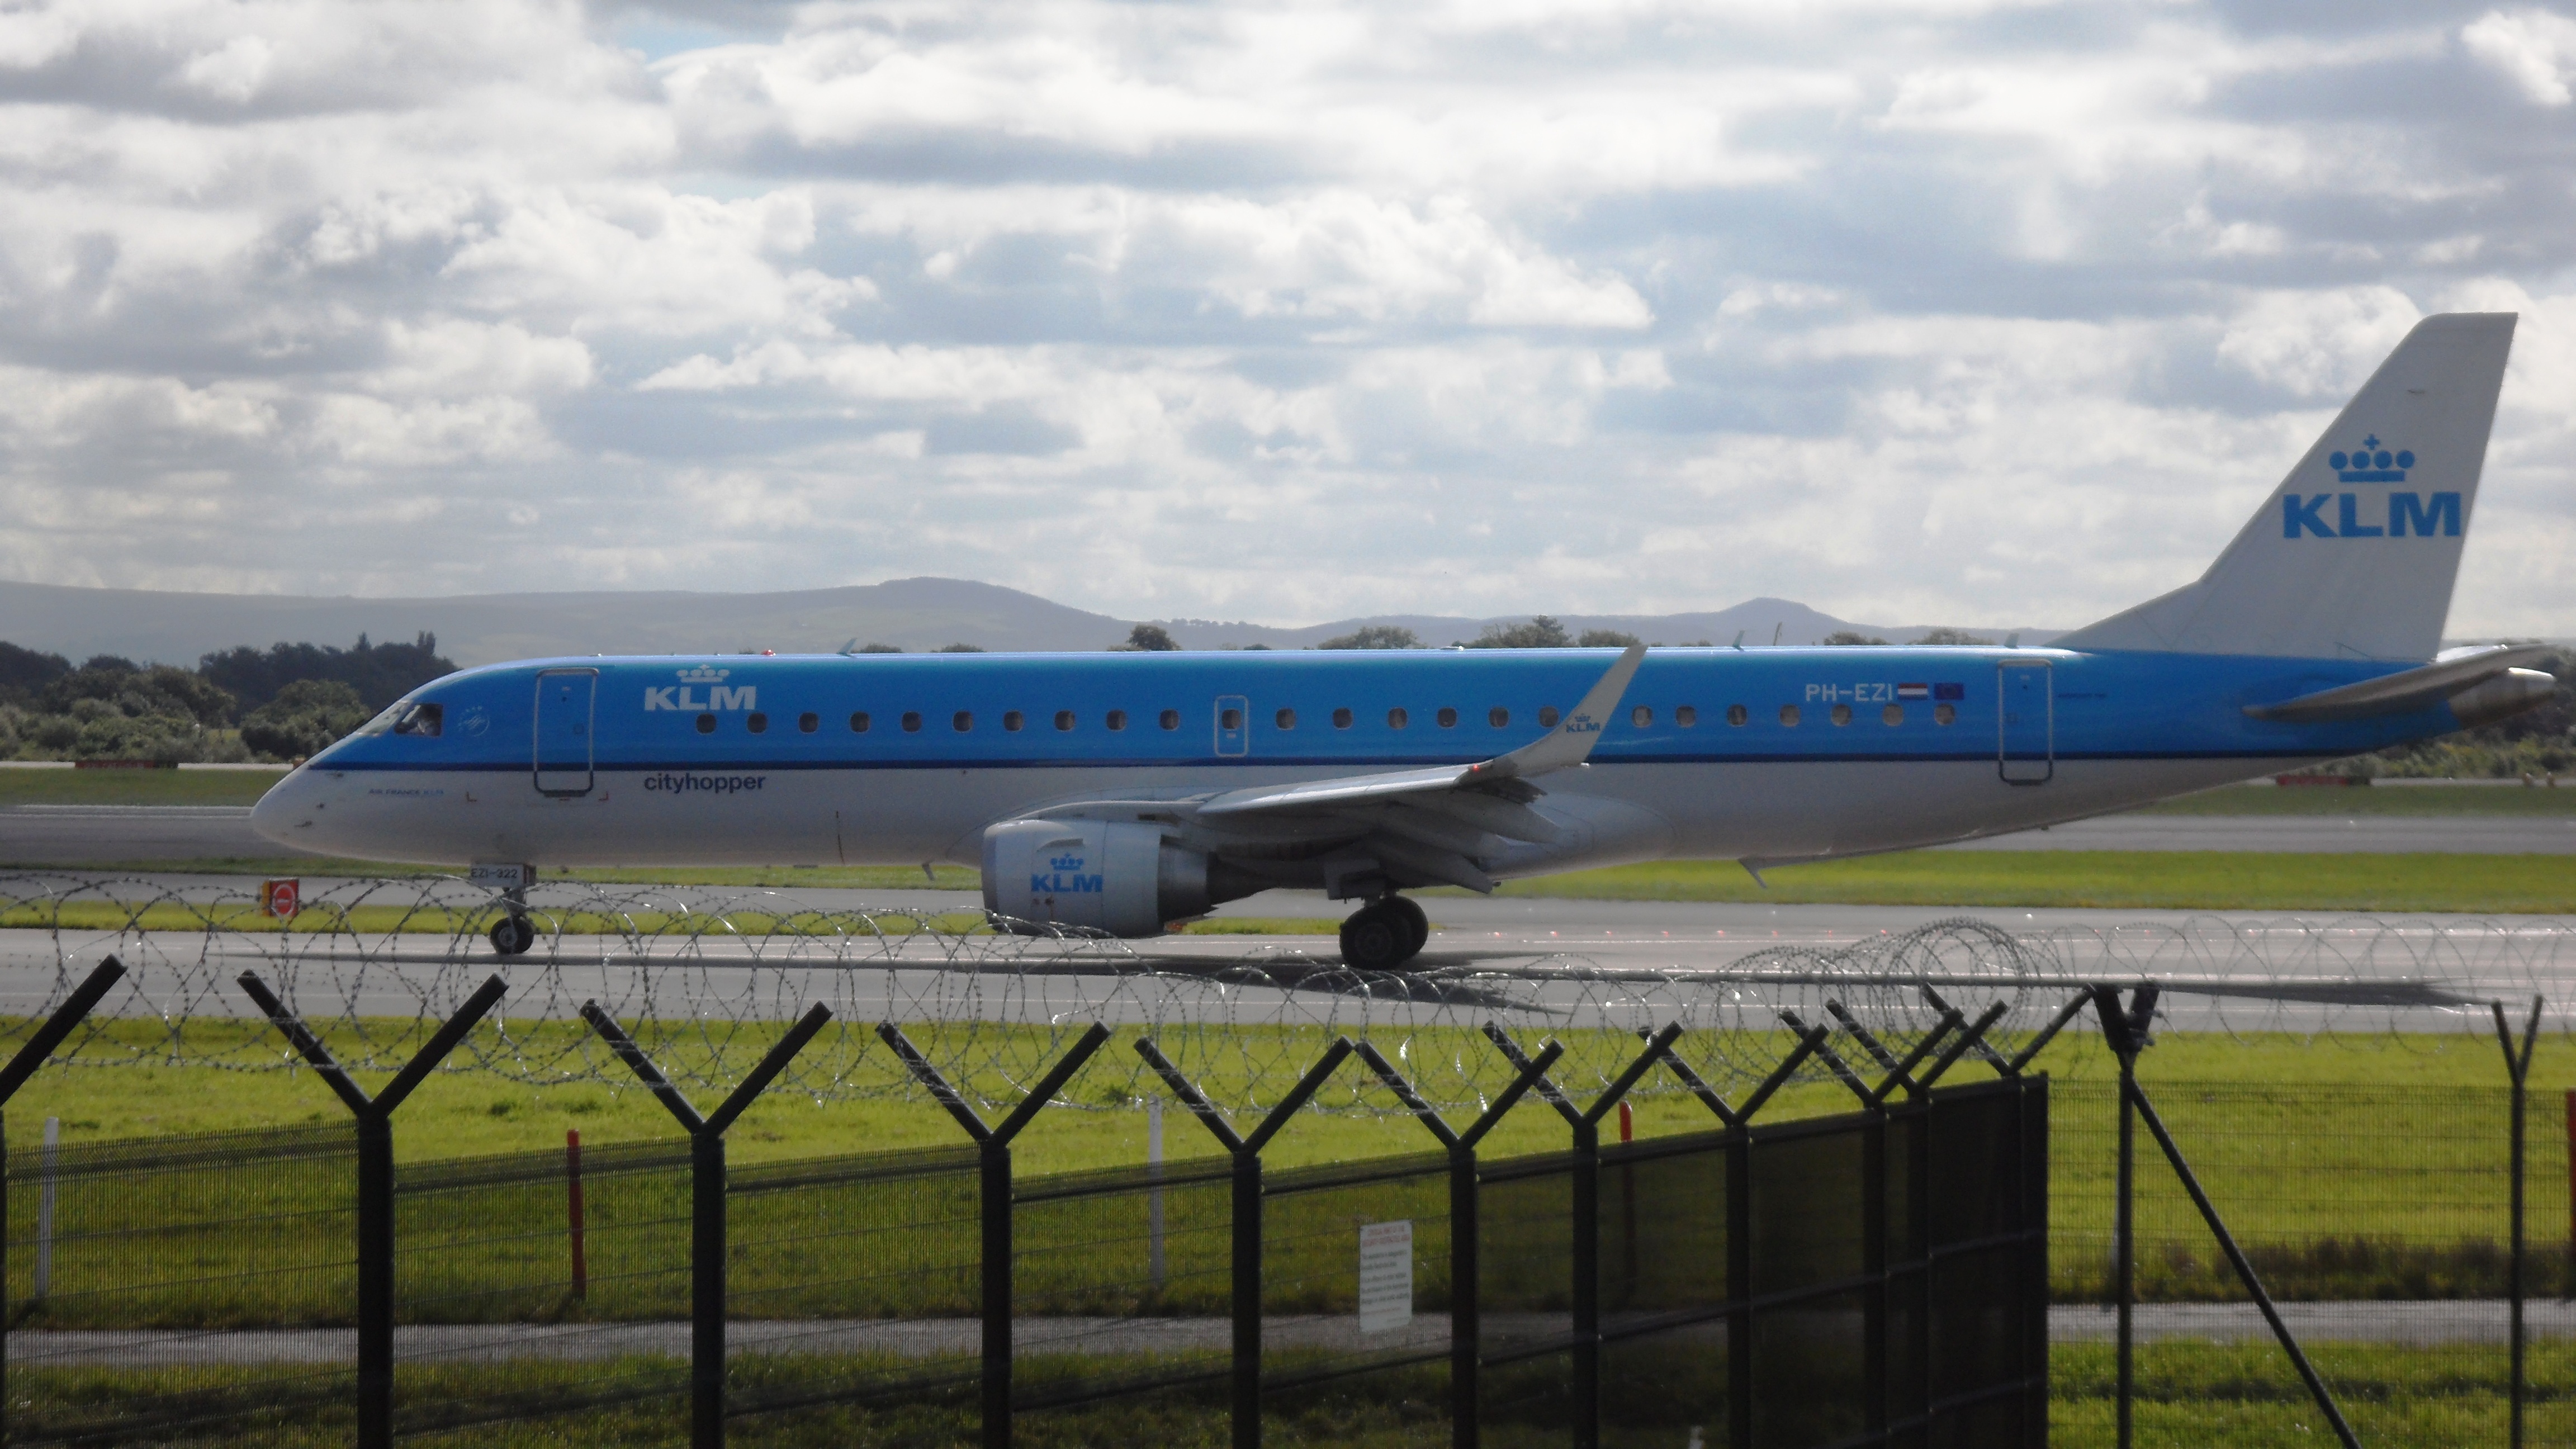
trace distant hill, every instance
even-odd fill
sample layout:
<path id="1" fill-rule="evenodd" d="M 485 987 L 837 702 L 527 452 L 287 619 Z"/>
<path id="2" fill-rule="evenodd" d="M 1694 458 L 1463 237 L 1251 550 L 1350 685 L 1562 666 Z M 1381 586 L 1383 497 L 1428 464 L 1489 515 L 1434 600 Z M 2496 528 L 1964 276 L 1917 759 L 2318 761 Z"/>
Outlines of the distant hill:
<path id="1" fill-rule="evenodd" d="M 435 633 L 439 652 L 465 666 L 540 656 L 634 653 L 831 652 L 850 642 L 891 644 L 916 653 L 959 642 L 993 650 L 1070 651 L 1105 649 L 1124 640 L 1134 622 L 1084 611 L 999 585 L 924 576 L 864 586 L 773 593 L 579 592 L 383 598 L 208 594 L 69 587 L 0 581 L 0 640 L 78 660 L 97 654 L 193 666 L 206 652 L 286 641 L 346 646 L 363 633 L 377 640 L 409 640 L 421 632 Z M 1732 642 L 1740 631 L 1746 645 L 1814 643 L 1840 629 L 1904 643 L 1930 627 L 1854 624 L 1785 600 L 1757 599 L 1714 612 L 1667 615 L 1557 615 L 1569 630 L 1614 629 L 1658 643 Z M 1406 627 L 1434 646 L 1474 639 L 1487 622 L 1515 622 L 1527 614 L 1488 619 L 1430 615 L 1388 615 L 1294 628 L 1185 619 L 1157 621 L 1189 648 L 1304 648 L 1371 623 Z M 2054 632 L 2023 628 L 2023 643 L 2044 643 Z M 1999 640 L 2015 630 L 1979 626 L 1974 632 Z"/>

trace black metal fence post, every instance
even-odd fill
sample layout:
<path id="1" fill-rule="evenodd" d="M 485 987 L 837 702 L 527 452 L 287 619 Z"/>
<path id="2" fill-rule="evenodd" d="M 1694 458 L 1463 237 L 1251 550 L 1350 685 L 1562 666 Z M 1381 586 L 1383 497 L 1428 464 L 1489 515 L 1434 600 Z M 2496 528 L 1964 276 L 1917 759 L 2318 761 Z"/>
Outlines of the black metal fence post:
<path id="1" fill-rule="evenodd" d="M 1008 1449 L 1013 1433 L 1012 1378 L 1014 1347 L 1012 1327 L 1014 1234 L 1011 1142 L 1111 1036 L 1108 1027 L 1095 1021 L 998 1126 L 988 1126 L 971 1103 L 892 1022 L 880 1022 L 877 1032 L 979 1147 L 979 1216 L 982 1443 L 989 1449 Z"/>
<path id="2" fill-rule="evenodd" d="M 1237 1134 L 1220 1111 L 1160 1051 L 1149 1037 L 1136 1042 L 1136 1050 L 1231 1154 L 1233 1198 L 1230 1295 L 1232 1300 L 1231 1440 L 1237 1449 L 1258 1449 L 1261 1440 L 1262 1270 L 1262 1197 L 1261 1150 L 1300 1111 L 1355 1048 L 1350 1039 L 1340 1037 L 1248 1134 Z"/>
<path id="3" fill-rule="evenodd" d="M 127 971 L 120 961 L 113 955 L 105 957 L 0 1070 L 0 1110 L 5 1106 Z M 5 1115 L 0 1113 L 0 1444 L 8 1441 L 7 1344 L 8 1325 L 7 1194 Z"/>
<path id="4" fill-rule="evenodd" d="M 691 1138 L 691 1443 L 694 1449 L 721 1449 L 724 1439 L 728 1237 L 725 1132 L 833 1017 L 827 1007 L 816 1002 L 784 1035 L 712 1113 L 703 1117 L 622 1028 L 594 1001 L 585 1001 L 579 1014 L 661 1101 Z"/>
<path id="5" fill-rule="evenodd" d="M 1549 1039 L 1535 1058 L 1520 1066 L 1513 1081 L 1463 1133 L 1452 1130 L 1444 1119 L 1370 1042 L 1360 1041 L 1355 1049 L 1363 1061 L 1448 1150 L 1450 1173 L 1452 1384 L 1453 1449 L 1476 1449 L 1480 1438 L 1477 1416 L 1477 1386 L 1481 1332 L 1478 1296 L 1476 1146 L 1563 1054 L 1563 1044 Z"/>
<path id="6" fill-rule="evenodd" d="M 2528 1071 L 2544 1002 L 2537 994 L 2518 1050 L 2501 1002 L 2490 1003 L 2511 1084 L 2510 1168 L 2509 1349 L 2509 1443 L 2512 1449 L 2521 1449 L 2525 1439 L 2527 1355 L 2526 1326 L 2526 1194 L 2527 1152 L 2525 1112 Z"/>
<path id="7" fill-rule="evenodd" d="M 357 1128 L 357 1372 L 359 1449 L 389 1449 L 393 1442 L 395 1238 L 392 1115 L 506 994 L 507 984 L 499 975 L 490 976 L 404 1067 L 372 1098 L 357 1085 L 308 1025 L 295 1015 L 255 972 L 245 971 L 236 982 L 352 1112 Z"/>

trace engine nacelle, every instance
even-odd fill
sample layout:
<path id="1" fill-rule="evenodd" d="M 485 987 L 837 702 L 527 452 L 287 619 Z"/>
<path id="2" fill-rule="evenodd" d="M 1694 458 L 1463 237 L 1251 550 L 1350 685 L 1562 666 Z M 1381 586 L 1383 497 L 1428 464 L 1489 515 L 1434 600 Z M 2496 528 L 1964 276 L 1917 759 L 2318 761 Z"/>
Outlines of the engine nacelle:
<path id="1" fill-rule="evenodd" d="M 1123 937 L 1157 936 L 1167 923 L 1204 914 L 1219 901 L 1253 893 L 1263 884 L 1203 853 L 1168 845 L 1159 826 L 1131 822 L 1020 820 L 992 826 L 982 838 L 983 893 L 986 910 L 1014 920 L 1096 930 Z"/>
<path id="2" fill-rule="evenodd" d="M 2553 675 L 2536 670 L 2515 667 L 2450 697 L 2448 703 L 2462 727 L 2473 728 L 2507 718 L 2545 704 L 2554 696 L 2558 682 Z"/>

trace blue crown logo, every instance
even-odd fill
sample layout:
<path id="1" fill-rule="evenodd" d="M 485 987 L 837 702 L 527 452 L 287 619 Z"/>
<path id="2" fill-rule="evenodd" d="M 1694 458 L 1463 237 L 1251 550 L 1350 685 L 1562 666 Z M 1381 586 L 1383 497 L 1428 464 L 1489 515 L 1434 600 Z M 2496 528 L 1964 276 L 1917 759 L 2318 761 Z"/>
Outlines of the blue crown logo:
<path id="1" fill-rule="evenodd" d="M 1079 855 L 1063 855 L 1050 858 L 1049 863 L 1052 869 L 1060 871 L 1080 871 L 1085 859 Z"/>
<path id="2" fill-rule="evenodd" d="M 2408 470 L 2415 466 L 2416 456 L 2409 450 L 2389 451 L 2382 447 L 2379 440 L 2374 435 L 2364 438 L 2362 447 L 2351 452 L 2337 451 L 2330 454 L 2328 461 L 2342 482 L 2401 482 L 2406 480 Z"/>

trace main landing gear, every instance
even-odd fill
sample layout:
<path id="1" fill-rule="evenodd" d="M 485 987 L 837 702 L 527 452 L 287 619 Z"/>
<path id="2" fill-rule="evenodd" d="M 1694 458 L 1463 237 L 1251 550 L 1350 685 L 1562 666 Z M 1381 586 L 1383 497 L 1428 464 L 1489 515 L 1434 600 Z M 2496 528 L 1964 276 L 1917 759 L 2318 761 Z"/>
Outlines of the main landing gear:
<path id="1" fill-rule="evenodd" d="M 1360 970 L 1391 970 L 1416 956 L 1426 942 L 1431 928 L 1421 906 L 1406 898 L 1391 894 L 1369 904 L 1342 923 L 1339 934 L 1344 965 Z"/>

